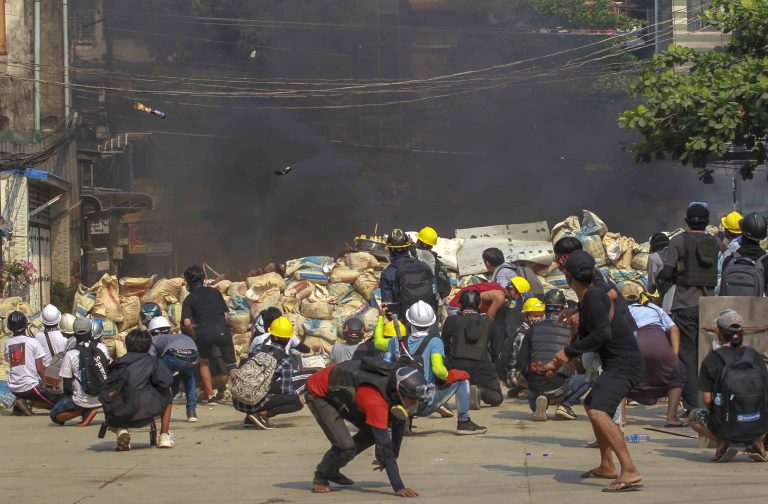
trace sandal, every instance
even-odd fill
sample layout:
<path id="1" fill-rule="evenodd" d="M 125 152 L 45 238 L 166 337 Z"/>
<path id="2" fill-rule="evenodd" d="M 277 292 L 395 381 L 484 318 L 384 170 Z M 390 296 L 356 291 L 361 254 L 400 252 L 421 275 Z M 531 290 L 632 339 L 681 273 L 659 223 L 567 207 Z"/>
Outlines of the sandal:
<path id="1" fill-rule="evenodd" d="M 730 461 L 737 455 L 739 451 L 735 448 L 729 447 L 724 452 L 720 453 L 716 453 L 713 461 L 717 463 L 725 463 Z"/>
<path id="2" fill-rule="evenodd" d="M 595 468 L 584 473 L 580 477 L 583 479 L 587 479 L 591 478 L 596 479 L 608 479 L 615 480 L 619 475 L 614 475 L 612 476 L 600 474 L 595 471 Z"/>
<path id="3" fill-rule="evenodd" d="M 616 493 L 638 491 L 644 486 L 636 483 L 627 483 L 618 481 L 614 481 L 614 482 L 602 488 L 602 492 L 609 493 Z"/>

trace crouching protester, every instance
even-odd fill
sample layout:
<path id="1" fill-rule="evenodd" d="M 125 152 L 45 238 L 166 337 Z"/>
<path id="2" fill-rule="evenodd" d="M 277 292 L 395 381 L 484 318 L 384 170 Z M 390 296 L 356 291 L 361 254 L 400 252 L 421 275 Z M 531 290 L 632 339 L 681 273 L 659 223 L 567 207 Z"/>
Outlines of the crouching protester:
<path id="1" fill-rule="evenodd" d="M 98 396 L 107 378 L 110 361 L 108 348 L 93 338 L 92 325 L 91 320 L 84 318 L 77 318 L 73 324 L 74 334 L 76 345 L 74 349 L 67 351 L 61 365 L 60 376 L 63 380 L 65 394 L 50 411 L 51 421 L 59 425 L 64 425 L 67 421 L 80 417 L 81 421 L 76 426 L 83 427 L 90 425 L 101 406 Z"/>
<path id="2" fill-rule="evenodd" d="M 536 298 L 527 298 L 522 307 L 522 313 L 523 319 L 521 325 L 516 330 L 506 337 L 500 347 L 499 353 L 496 357 L 495 366 L 499 379 L 505 381 L 509 389 L 508 393 L 509 397 L 518 397 L 522 399 L 529 397 L 527 390 L 527 384 L 520 373 L 521 367 L 518 363 L 518 355 L 526 335 L 533 326 L 544 319 L 545 307 L 544 303 Z"/>
<path id="3" fill-rule="evenodd" d="M 294 335 L 293 325 L 288 318 L 281 316 L 274 320 L 268 328 L 269 339 L 255 349 L 254 353 L 238 371 L 233 390 L 233 405 L 236 410 L 246 414 L 243 424 L 252 426 L 262 430 L 270 430 L 276 428 L 271 421 L 274 416 L 300 411 L 303 407 L 302 397 L 295 391 L 293 378 L 295 362 L 288 352 L 288 348 Z"/>
<path id="4" fill-rule="evenodd" d="M 764 442 L 768 427 L 767 405 L 768 383 L 768 374 L 761 355 L 753 349 L 743 345 L 743 318 L 732 309 L 720 313 L 715 323 L 719 348 L 709 353 L 702 362 L 699 381 L 705 407 L 694 409 L 690 416 L 690 425 L 698 433 L 716 443 L 715 462 L 728 462 L 738 454 L 737 448 L 730 447 L 732 443 L 745 443 L 748 448 L 746 453 L 753 461 L 767 462 Z"/>
<path id="5" fill-rule="evenodd" d="M 117 434 L 117 442 L 116 451 L 127 451 L 131 449 L 131 437 L 128 429 L 139 428 L 154 424 L 155 417 L 161 416 L 160 437 L 156 440 L 158 448 L 173 448 L 175 443 L 170 431 L 172 404 L 171 388 L 173 381 L 173 375 L 158 358 L 149 354 L 152 343 L 152 337 L 149 332 L 135 329 L 126 336 L 125 341 L 127 353 L 111 363 L 109 370 L 109 375 L 99 398 L 104 410 L 106 421 L 100 430 L 99 437 L 103 437 L 108 428 Z"/>
<path id="6" fill-rule="evenodd" d="M 566 298 L 562 291 L 554 288 L 543 297 L 546 310 L 545 319 L 530 327 L 523 339 L 517 358 L 517 364 L 529 387 L 529 405 L 534 414 L 534 419 L 538 421 L 547 421 L 546 411 L 549 406 L 557 406 L 555 417 L 564 420 L 576 420 L 577 416 L 572 408 L 588 390 L 590 386 L 585 375 L 575 373 L 571 374 L 566 366 L 562 367 L 550 376 L 536 372 L 538 364 L 550 362 L 560 350 L 570 344 L 571 332 L 569 327 L 557 321 L 566 306 Z"/>
<path id="7" fill-rule="evenodd" d="M 402 322 L 398 321 L 396 328 L 395 321 L 387 322 L 384 315 L 385 309 L 380 309 L 381 314 L 378 318 L 374 331 L 374 336 L 367 341 L 358 345 L 351 359 L 360 359 L 364 357 L 383 359 L 388 351 L 389 347 L 389 339 L 398 336 L 398 330 L 401 337 L 407 335 L 407 328 Z"/>
<path id="8" fill-rule="evenodd" d="M 312 492 L 317 493 L 327 493 L 331 491 L 330 483 L 346 486 L 353 485 L 353 481 L 339 471 L 366 449 L 375 445 L 375 470 L 385 471 L 395 493 L 402 497 L 416 497 L 419 493 L 406 487 L 401 478 L 397 462 L 408 416 L 430 401 L 435 393 L 434 385 L 427 383 L 423 375 L 414 368 L 367 357 L 360 360 L 352 360 L 326 368 L 309 378 L 305 395 L 306 403 L 331 444 L 315 471 Z M 351 422 L 359 431 L 353 437 L 344 421 Z"/>

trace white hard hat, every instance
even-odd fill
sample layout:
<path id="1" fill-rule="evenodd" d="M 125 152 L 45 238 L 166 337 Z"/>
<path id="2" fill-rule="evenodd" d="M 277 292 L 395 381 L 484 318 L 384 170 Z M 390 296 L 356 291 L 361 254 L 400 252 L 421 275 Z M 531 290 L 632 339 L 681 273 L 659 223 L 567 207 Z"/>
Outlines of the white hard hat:
<path id="1" fill-rule="evenodd" d="M 170 330 L 172 326 L 168 319 L 162 316 L 158 317 L 154 317 L 149 323 L 148 329 L 150 333 L 154 335 L 154 334 L 162 329 Z"/>
<path id="2" fill-rule="evenodd" d="M 74 329 L 73 325 L 76 318 L 74 315 L 67 313 L 68 314 L 63 314 L 59 325 L 61 332 L 69 336 L 74 335 Z"/>
<path id="3" fill-rule="evenodd" d="M 412 305 L 408 310 L 406 314 L 406 320 L 413 325 L 419 327 L 431 327 L 436 321 L 436 315 L 433 308 L 424 301 L 420 300 Z"/>
<path id="4" fill-rule="evenodd" d="M 44 325 L 49 326 L 53 326 L 57 325 L 61 321 L 62 315 L 59 309 L 49 303 L 42 311 L 42 318 Z"/>

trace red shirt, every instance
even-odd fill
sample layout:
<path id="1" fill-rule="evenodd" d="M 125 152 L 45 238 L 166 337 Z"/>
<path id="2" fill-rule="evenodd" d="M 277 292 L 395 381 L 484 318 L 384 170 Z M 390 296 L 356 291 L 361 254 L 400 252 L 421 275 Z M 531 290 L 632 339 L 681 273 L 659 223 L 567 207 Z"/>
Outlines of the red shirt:
<path id="1" fill-rule="evenodd" d="M 356 395 L 356 402 L 358 411 L 365 416 L 365 420 L 366 424 L 374 428 L 383 429 L 388 429 L 389 411 L 389 405 L 381 393 L 375 386 L 364 384 L 358 387 Z M 332 365 L 311 375 L 307 381 L 307 389 L 313 396 L 322 398 L 326 396 L 329 383 L 330 372 L 334 365 Z"/>
<path id="2" fill-rule="evenodd" d="M 450 301 L 449 306 L 456 308 L 460 308 L 459 300 L 463 292 L 468 291 L 476 291 L 480 292 L 495 291 L 500 291 L 506 295 L 506 289 L 499 284 L 494 282 L 483 282 L 481 283 L 468 286 L 460 290 L 454 298 Z M 490 303 L 482 302 L 479 308 L 480 313 L 487 313 L 487 312 L 491 305 Z"/>

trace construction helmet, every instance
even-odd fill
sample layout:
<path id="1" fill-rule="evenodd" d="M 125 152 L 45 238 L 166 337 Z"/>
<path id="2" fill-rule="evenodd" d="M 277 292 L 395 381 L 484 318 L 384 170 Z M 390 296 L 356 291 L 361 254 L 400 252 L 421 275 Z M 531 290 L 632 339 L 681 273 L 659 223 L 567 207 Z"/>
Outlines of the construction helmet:
<path id="1" fill-rule="evenodd" d="M 760 241 L 765 239 L 768 235 L 768 224 L 765 218 L 761 215 L 754 212 L 744 217 L 740 224 L 741 231 L 745 237 L 754 241 Z"/>
<path id="2" fill-rule="evenodd" d="M 433 308 L 425 302 L 421 300 L 419 300 L 408 309 L 406 313 L 406 320 L 415 327 L 431 327 L 436 321 L 436 315 Z"/>
<path id="3" fill-rule="evenodd" d="M 166 334 L 169 332 L 172 326 L 170 322 L 165 317 L 161 316 L 160 317 L 156 317 L 151 320 L 148 327 L 149 332 L 153 335 Z"/>
<path id="4" fill-rule="evenodd" d="M 510 288 L 514 288 L 520 295 L 525 294 L 529 292 L 531 288 L 530 284 L 524 277 L 518 276 L 510 278 L 509 283 L 507 287 Z"/>
<path id="5" fill-rule="evenodd" d="M 558 311 L 564 309 L 566 305 L 566 299 L 565 295 L 562 290 L 556 289 L 550 289 L 544 296 L 543 302 L 544 302 L 547 311 Z"/>
<path id="6" fill-rule="evenodd" d="M 732 234 L 736 235 L 740 235 L 742 232 L 740 226 L 740 221 L 744 218 L 738 211 L 733 211 L 721 219 L 721 223 L 724 229 Z"/>
<path id="7" fill-rule="evenodd" d="M 97 341 L 101 341 L 103 337 L 104 329 L 103 324 L 103 320 L 95 318 L 91 320 L 92 331 L 91 334 L 91 338 Z"/>
<path id="8" fill-rule="evenodd" d="M 399 228 L 395 228 L 389 235 L 386 242 L 387 247 L 392 250 L 405 249 L 411 246 L 411 242 L 407 235 L 403 230 Z"/>
<path id="9" fill-rule="evenodd" d="M 281 316 L 273 321 L 268 330 L 270 335 L 277 338 L 286 339 L 291 339 L 294 335 L 294 330 L 293 325 L 289 319 L 285 316 Z"/>
<path id="10" fill-rule="evenodd" d="M 91 320 L 83 317 L 79 317 L 74 320 L 73 326 L 74 334 L 77 336 L 83 337 L 92 334 L 93 329 L 93 325 Z"/>
<path id="11" fill-rule="evenodd" d="M 395 389 L 400 397 L 406 397 L 418 400 L 423 403 L 429 403 L 435 395 L 435 385 L 427 382 L 423 374 L 413 367 L 399 367 L 393 374 L 393 379 L 395 383 Z"/>
<path id="12" fill-rule="evenodd" d="M 537 312 L 544 312 L 546 308 L 543 302 L 537 298 L 529 298 L 524 304 L 522 309 L 522 313 Z"/>
<path id="13" fill-rule="evenodd" d="M 459 303 L 461 310 L 471 310 L 478 311 L 481 303 L 480 292 L 476 290 L 470 290 L 466 290 L 461 293 L 459 299 Z"/>
<path id="14" fill-rule="evenodd" d="M 13 311 L 8 315 L 7 322 L 7 326 L 10 331 L 14 334 L 22 333 L 26 331 L 28 325 L 28 321 L 26 315 L 19 311 Z"/>
<path id="15" fill-rule="evenodd" d="M 146 327 L 148 327 L 149 323 L 153 318 L 157 317 L 162 316 L 162 311 L 160 307 L 157 303 L 153 302 L 148 302 L 141 307 L 140 316 L 141 323 Z"/>
<path id="16" fill-rule="evenodd" d="M 359 343 L 363 339 L 365 332 L 365 327 L 363 321 L 357 317 L 351 317 L 343 323 L 342 331 L 342 335 L 345 342 L 353 344 Z"/>
<path id="17" fill-rule="evenodd" d="M 63 314 L 61 320 L 59 324 L 60 329 L 62 333 L 68 336 L 74 335 L 74 329 L 73 325 L 75 320 L 75 316 L 71 314 L 67 313 L 68 314 Z"/>
<path id="18" fill-rule="evenodd" d="M 634 303 L 640 302 L 642 299 L 644 291 L 643 287 L 637 283 L 629 281 L 626 281 L 621 285 L 620 290 L 621 295 L 628 301 Z"/>
<path id="19" fill-rule="evenodd" d="M 61 321 L 62 315 L 60 311 L 54 305 L 48 304 L 42 311 L 42 321 L 45 326 L 56 326 Z"/>
<path id="20" fill-rule="evenodd" d="M 390 338 L 398 336 L 397 332 L 395 328 L 395 324 L 394 321 L 389 321 L 384 327 L 383 333 L 384 337 Z M 399 336 L 405 336 L 407 332 L 407 328 L 402 322 L 398 321 L 399 331 Z"/>
<path id="21" fill-rule="evenodd" d="M 430 227 L 424 227 L 419 231 L 417 236 L 418 240 L 432 247 L 433 247 L 437 244 L 438 236 L 436 230 Z"/>

